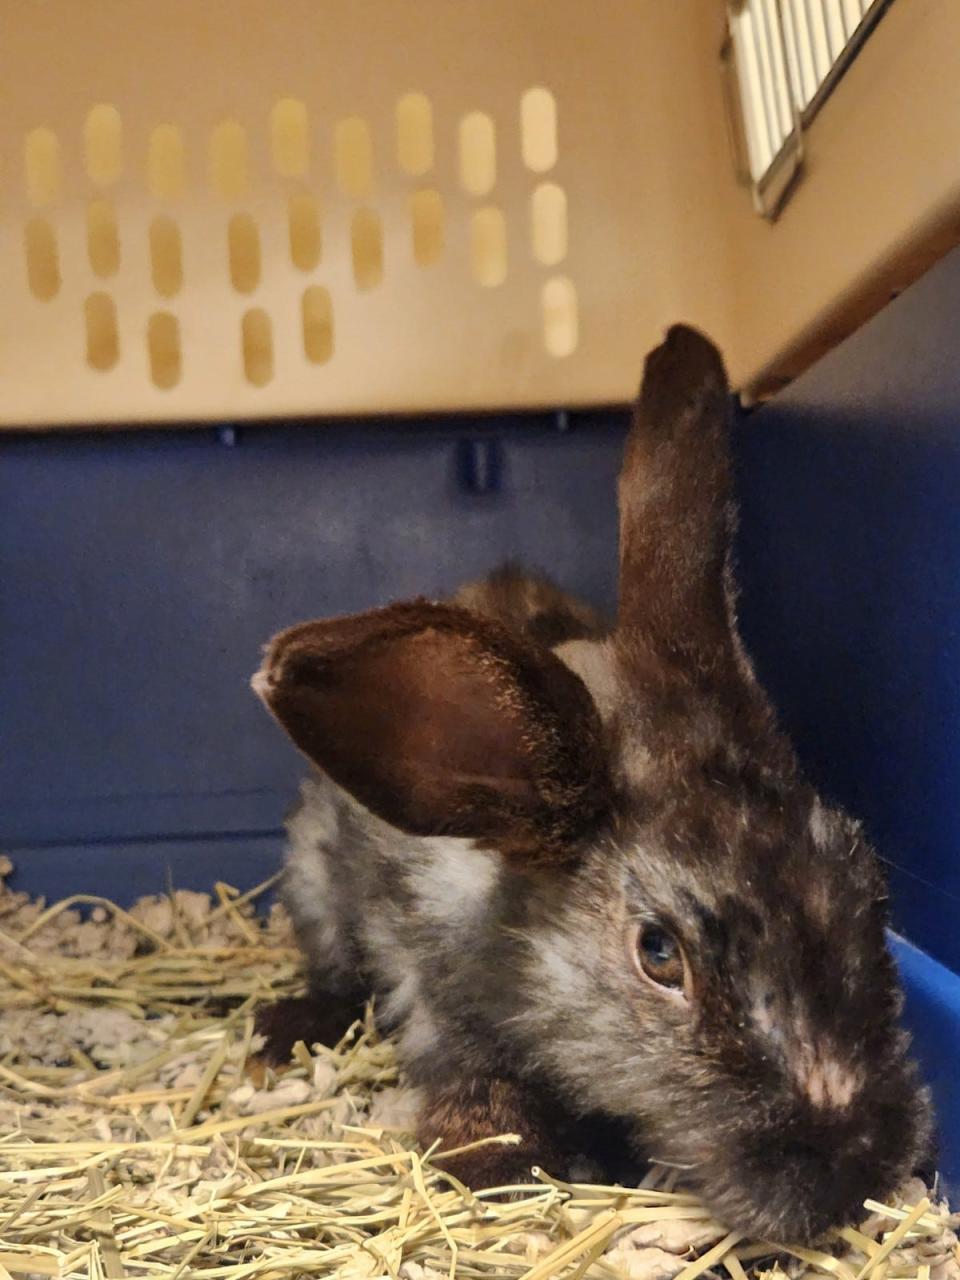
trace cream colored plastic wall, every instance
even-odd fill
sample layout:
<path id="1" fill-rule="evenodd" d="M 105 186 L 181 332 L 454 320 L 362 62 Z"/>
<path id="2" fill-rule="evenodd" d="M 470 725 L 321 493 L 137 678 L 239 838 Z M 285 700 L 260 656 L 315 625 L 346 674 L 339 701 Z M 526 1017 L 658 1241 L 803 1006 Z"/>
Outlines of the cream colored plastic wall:
<path id="1" fill-rule="evenodd" d="M 960 3 L 956 0 L 893 0 L 805 135 L 802 173 L 777 220 L 771 224 L 753 214 L 743 192 L 721 179 L 714 213 L 725 230 L 728 278 L 732 281 L 729 344 L 737 379 L 747 393 L 764 394 L 775 390 L 844 337 L 960 241 Z"/>
<path id="2" fill-rule="evenodd" d="M 47 427 L 301 415 L 393 414 L 620 403 L 634 392 L 643 353 L 679 318 L 704 326 L 724 347 L 734 380 L 749 394 L 772 390 L 848 331 L 960 237 L 960 0 L 895 0 L 806 134 L 803 173 L 775 223 L 759 218 L 733 171 L 719 55 L 725 32 L 724 0 L 0 0 L 3 111 L 0 119 L 0 427 Z"/>
<path id="3" fill-rule="evenodd" d="M 58 425 L 313 414 L 394 413 L 611 402 L 632 394 L 643 353 L 666 323 L 683 316 L 721 333 L 729 327 L 722 237 L 710 200 L 727 161 L 713 58 L 706 76 L 695 31 L 703 0 L 161 0 L 2 0 L 3 62 L 0 342 L 0 416 L 4 425 Z"/>

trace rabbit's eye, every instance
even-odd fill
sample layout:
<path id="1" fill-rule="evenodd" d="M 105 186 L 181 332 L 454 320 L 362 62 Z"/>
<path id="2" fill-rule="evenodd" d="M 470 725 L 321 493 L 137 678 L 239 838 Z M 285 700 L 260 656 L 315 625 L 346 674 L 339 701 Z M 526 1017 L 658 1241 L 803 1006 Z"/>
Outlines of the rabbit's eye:
<path id="1" fill-rule="evenodd" d="M 643 974 L 654 983 L 667 989 L 683 992 L 685 984 L 685 966 L 683 954 L 678 941 L 667 931 L 656 924 L 647 924 L 640 927 L 637 939 L 637 958 Z"/>

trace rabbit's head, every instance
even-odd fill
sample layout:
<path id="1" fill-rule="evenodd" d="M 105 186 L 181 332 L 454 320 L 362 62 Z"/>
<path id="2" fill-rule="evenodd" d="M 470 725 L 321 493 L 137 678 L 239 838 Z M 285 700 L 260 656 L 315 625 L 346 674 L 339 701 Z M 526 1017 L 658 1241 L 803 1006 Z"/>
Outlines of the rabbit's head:
<path id="1" fill-rule="evenodd" d="M 680 1184 L 698 1192 L 721 1220 L 758 1237 L 804 1241 L 855 1217 L 865 1198 L 889 1193 L 913 1171 L 929 1137 L 929 1109 L 899 1024 L 901 999 L 896 972 L 885 942 L 886 896 L 874 855 L 854 822 L 822 804 L 801 781 L 776 784 L 711 755 L 695 762 L 682 749 L 663 771 L 648 762 L 638 788 L 622 777 L 616 815 L 606 833 L 564 874 L 538 873 L 538 911 L 519 925 L 511 965 L 524 994 L 510 1014 L 510 1030 L 562 1094 L 588 1110 L 624 1117 L 632 1127 L 639 1151 L 679 1170 Z"/>
<path id="2" fill-rule="evenodd" d="M 273 640 L 254 686 L 300 748 L 373 813 L 409 834 L 466 838 L 501 855 L 502 876 L 489 926 L 462 944 L 477 951 L 475 1003 L 532 1074 L 545 1078 L 570 1106 L 623 1118 L 649 1156 L 673 1165 L 733 1227 L 762 1235 L 807 1239 L 854 1214 L 865 1196 L 883 1194 L 909 1173 L 929 1137 L 928 1103 L 906 1054 L 895 968 L 885 945 L 885 891 L 878 864 L 855 823 L 820 802 L 801 775 L 738 640 L 732 604 L 728 385 L 720 355 L 702 335 L 678 325 L 649 357 L 621 474 L 620 603 L 616 627 L 605 639 L 573 642 L 554 651 L 465 609 L 420 601 L 293 628 Z"/>

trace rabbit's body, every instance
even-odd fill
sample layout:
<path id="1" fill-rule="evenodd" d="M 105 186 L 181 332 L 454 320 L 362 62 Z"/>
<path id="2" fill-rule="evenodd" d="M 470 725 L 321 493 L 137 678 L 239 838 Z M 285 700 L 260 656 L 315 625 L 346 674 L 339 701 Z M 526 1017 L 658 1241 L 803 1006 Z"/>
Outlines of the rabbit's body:
<path id="1" fill-rule="evenodd" d="M 334 997 L 346 1023 L 370 995 L 376 996 L 378 1022 L 399 1034 L 404 1065 L 413 1082 L 455 1080 L 464 1068 L 523 1078 L 522 1000 L 508 976 L 520 977 L 544 904 L 535 905 L 497 854 L 460 837 L 409 837 L 376 816 L 325 775 L 316 772 L 302 783 L 300 801 L 286 823 L 289 842 L 281 894 L 307 961 L 311 987 L 321 1016 Z M 599 645 L 606 629 L 592 609 L 544 580 L 511 567 L 460 589 L 453 600 L 522 634 L 551 635 L 574 662 L 587 652 L 585 638 Z M 502 1033 L 517 1019 L 517 1037 Z M 509 956 L 504 953 L 504 937 L 513 938 Z M 290 1037 L 304 1029 L 294 1022 Z M 594 872 L 585 870 L 588 885 Z"/>
<path id="2" fill-rule="evenodd" d="M 330 1033 L 331 1010 L 347 1017 L 369 993 L 398 1035 L 402 1063 L 422 1093 L 420 1135 L 449 1149 L 506 1130 L 521 1134 L 519 1147 L 488 1146 L 452 1159 L 451 1170 L 473 1183 L 514 1181 L 539 1162 L 561 1171 L 583 1135 L 620 1125 L 628 1149 L 681 1166 L 718 1215 L 744 1230 L 811 1237 L 908 1173 L 926 1141 L 929 1115 L 897 1021 L 901 998 L 884 940 L 884 889 L 877 865 L 855 822 L 822 804 L 802 777 L 739 643 L 730 598 L 730 510 L 725 383 L 718 355 L 699 335 L 677 328 L 650 358 L 621 479 L 621 579 L 618 624 L 609 634 L 586 607 L 513 570 L 461 590 L 452 606 L 413 602 L 359 617 L 303 625 L 277 638 L 257 679 L 258 691 L 304 751 L 322 765 L 292 819 L 284 895 L 308 960 L 312 995 L 266 1027 L 281 1058 L 293 1037 Z"/>
<path id="3" fill-rule="evenodd" d="M 448 837 L 410 837 L 380 819 L 322 773 L 316 772 L 302 784 L 300 803 L 287 822 L 289 842 L 282 894 L 307 961 L 313 985 L 326 991 L 362 999 L 376 993 L 381 1019 L 402 1031 L 407 1059 L 424 1052 L 435 1064 L 438 1032 L 429 1025 L 442 1015 L 430 993 L 441 995 L 435 969 L 453 975 L 476 967 L 473 952 L 463 949 L 463 932 L 474 932 L 488 919 L 508 872 L 495 853 L 475 847 L 474 841 Z M 462 588 L 453 599 L 521 634 L 549 632 L 565 641 L 603 634 L 603 624 L 590 608 L 541 580 L 512 568 Z"/>

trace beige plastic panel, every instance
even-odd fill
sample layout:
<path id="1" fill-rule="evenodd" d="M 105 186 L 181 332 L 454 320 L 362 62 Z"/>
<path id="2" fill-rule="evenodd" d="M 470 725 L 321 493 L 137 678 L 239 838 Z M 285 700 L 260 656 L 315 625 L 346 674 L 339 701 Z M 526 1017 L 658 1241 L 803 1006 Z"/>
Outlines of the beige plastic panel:
<path id="1" fill-rule="evenodd" d="M 960 0 L 896 0 L 807 132 L 805 170 L 776 223 L 758 218 L 731 165 L 719 56 L 726 21 L 723 0 L 66 0 L 0 0 L 4 104 L 0 124 L 0 427 L 569 406 L 622 402 L 634 392 L 643 352 L 678 318 L 706 327 L 724 347 L 735 383 L 760 395 L 802 369 L 960 238 Z"/>
<path id="2" fill-rule="evenodd" d="M 4 425 L 44 425 L 588 404 L 623 400 L 635 387 L 642 353 L 668 322 L 683 315 L 721 334 L 729 330 L 723 235 L 708 198 L 727 169 L 715 61 L 691 35 L 712 3 L 697 0 L 112 0 L 0 0 L 5 105 L 0 123 L 0 419 Z"/>
<path id="3" fill-rule="evenodd" d="M 775 390 L 848 334 L 960 240 L 960 2 L 956 0 L 894 0 L 806 133 L 803 173 L 776 223 L 770 224 L 752 214 L 746 194 L 720 179 L 715 215 L 725 229 L 732 294 L 731 328 L 728 339 L 738 380 L 746 390 L 762 394 Z"/>

